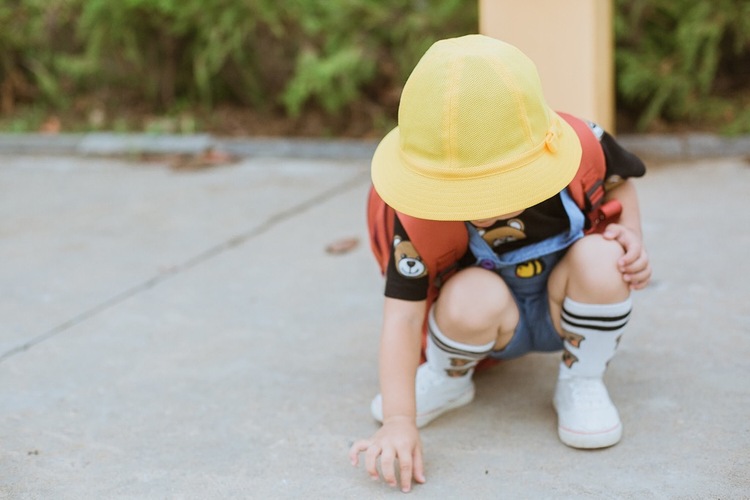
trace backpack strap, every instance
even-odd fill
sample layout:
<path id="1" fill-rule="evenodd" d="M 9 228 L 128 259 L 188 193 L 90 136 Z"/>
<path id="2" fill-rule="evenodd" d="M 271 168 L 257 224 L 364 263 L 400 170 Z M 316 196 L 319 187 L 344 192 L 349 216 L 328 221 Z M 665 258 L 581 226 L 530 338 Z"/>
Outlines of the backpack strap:
<path id="1" fill-rule="evenodd" d="M 424 220 L 398 213 L 384 202 L 371 186 L 368 199 L 368 221 L 371 248 L 380 266 L 381 273 L 385 274 L 392 248 L 394 216 L 398 216 L 411 241 L 427 267 L 430 278 L 431 289 L 437 290 L 448 276 L 455 270 L 456 263 L 464 254 L 468 246 L 468 234 L 463 222 Z M 599 140 L 586 122 L 567 113 L 558 113 L 575 131 L 581 143 L 582 155 L 579 168 L 574 178 L 567 188 L 571 196 L 587 217 L 586 228 L 587 233 L 602 231 L 608 223 L 618 219 L 622 209 L 620 202 L 613 200 L 604 204 L 604 181 L 606 174 L 606 161 Z"/>
<path id="2" fill-rule="evenodd" d="M 456 271 L 458 262 L 468 249 L 468 232 L 463 222 L 433 221 L 411 217 L 398 213 L 384 202 L 371 185 L 368 200 L 367 216 L 371 249 L 380 267 L 381 272 L 385 275 L 392 250 L 394 220 L 397 215 L 428 271 L 430 284 L 427 299 L 427 312 L 438 295 L 441 284 Z M 568 114 L 559 113 L 574 129 L 582 144 L 582 157 L 578 172 L 568 187 L 571 197 L 587 216 L 586 233 L 602 231 L 608 222 L 617 220 L 621 211 L 620 203 L 615 200 L 603 204 L 606 163 L 603 151 L 597 137 L 585 122 Z M 424 358 L 427 320 L 424 321 L 422 345 L 422 362 Z"/>
<path id="3" fill-rule="evenodd" d="M 568 190 L 571 196 L 587 217 L 586 226 L 586 234 L 602 231 L 609 222 L 617 221 L 622 209 L 619 201 L 613 200 L 603 204 L 605 192 L 604 187 L 604 182 L 606 175 L 606 162 L 603 150 L 598 138 L 586 122 L 566 113 L 558 113 L 576 132 L 582 147 L 582 155 L 579 168 L 573 180 L 568 186 Z"/>
<path id="4" fill-rule="evenodd" d="M 397 216 L 428 271 L 429 285 L 426 301 L 426 314 L 428 314 L 431 306 L 437 298 L 441 284 L 457 270 L 458 262 L 468 249 L 469 235 L 463 222 L 451 222 L 424 220 L 398 213 L 383 201 L 371 185 L 368 197 L 368 208 L 367 215 L 371 249 L 380 267 L 381 273 L 385 274 L 391 257 L 394 232 L 394 221 Z M 422 362 L 426 346 L 427 316 L 424 317 L 422 342 Z"/>
<path id="5" fill-rule="evenodd" d="M 380 268 L 381 274 L 385 275 L 390 256 L 393 240 L 395 211 L 382 200 L 375 190 L 371 185 L 368 197 L 368 201 L 367 218 L 370 244 L 372 252 Z"/>
<path id="6" fill-rule="evenodd" d="M 381 273 L 385 274 L 392 249 L 394 226 L 394 216 L 398 217 L 411 242 L 420 256 L 428 271 L 431 286 L 438 287 L 454 271 L 458 261 L 468 249 L 468 233 L 463 222 L 453 221 L 435 221 L 416 218 L 397 212 L 383 201 L 372 186 L 368 196 L 368 221 L 371 249 L 380 266 Z"/>
<path id="7" fill-rule="evenodd" d="M 416 250 L 427 268 L 429 277 L 429 285 L 426 303 L 426 313 L 423 328 L 421 356 L 421 361 L 425 361 L 428 322 L 427 317 L 432 305 L 438 297 L 440 288 L 445 281 L 457 271 L 459 261 L 468 250 L 469 235 L 464 223 L 455 221 L 435 221 L 420 219 L 398 213 L 399 219 Z"/>
<path id="8" fill-rule="evenodd" d="M 455 221 L 434 221 L 416 218 L 398 212 L 399 219 L 419 255 L 426 266 L 429 274 L 431 287 L 439 288 L 442 284 L 455 270 L 458 262 L 467 250 L 469 241 L 468 232 L 463 222 Z"/>

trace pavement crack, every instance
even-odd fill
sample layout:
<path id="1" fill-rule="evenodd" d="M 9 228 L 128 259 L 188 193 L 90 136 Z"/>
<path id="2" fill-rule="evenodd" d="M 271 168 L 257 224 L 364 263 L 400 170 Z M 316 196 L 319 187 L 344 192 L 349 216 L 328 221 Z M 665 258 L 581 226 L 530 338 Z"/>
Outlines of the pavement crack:
<path id="1" fill-rule="evenodd" d="M 261 223 L 253 228 L 232 237 L 190 258 L 184 262 L 174 266 L 98 304 L 24 343 L 12 348 L 0 355 L 0 363 L 16 355 L 24 352 L 110 309 L 143 292 L 154 288 L 166 281 L 203 263 L 260 236 L 278 224 L 291 219 L 308 211 L 316 206 L 359 186 L 369 181 L 369 170 L 352 177 L 284 210 L 274 213 Z"/>

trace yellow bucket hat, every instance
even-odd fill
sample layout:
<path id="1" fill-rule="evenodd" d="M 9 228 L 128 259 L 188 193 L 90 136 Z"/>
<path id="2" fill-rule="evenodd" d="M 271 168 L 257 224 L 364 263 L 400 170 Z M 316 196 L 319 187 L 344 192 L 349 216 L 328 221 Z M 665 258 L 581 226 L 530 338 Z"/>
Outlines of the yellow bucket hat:
<path id="1" fill-rule="evenodd" d="M 483 35 L 468 35 L 463 37 L 438 41 L 424 54 L 405 84 L 399 105 L 398 125 L 382 139 L 374 154 L 371 172 L 374 187 L 383 200 L 399 212 L 422 219 L 467 221 L 496 217 L 530 207 L 555 195 L 567 186 L 577 171 L 581 155 L 581 146 L 574 130 L 546 105 L 535 64 L 519 50 L 511 45 Z"/>

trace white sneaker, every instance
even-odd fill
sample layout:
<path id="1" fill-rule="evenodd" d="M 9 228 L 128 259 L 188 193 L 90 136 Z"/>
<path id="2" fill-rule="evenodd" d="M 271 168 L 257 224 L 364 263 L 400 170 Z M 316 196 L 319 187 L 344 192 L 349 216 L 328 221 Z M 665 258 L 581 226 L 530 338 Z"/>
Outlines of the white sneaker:
<path id="1" fill-rule="evenodd" d="M 475 393 L 475 388 L 472 378 L 472 372 L 464 376 L 458 377 L 449 377 L 430 368 L 427 363 L 423 363 L 417 370 L 415 385 L 417 414 L 416 419 L 416 425 L 421 428 L 447 411 L 466 405 L 473 400 Z M 371 411 L 374 418 L 379 422 L 383 422 L 382 397 L 380 393 L 371 402 Z"/>
<path id="2" fill-rule="evenodd" d="M 561 441 L 567 445 L 576 448 L 590 449 L 607 447 L 618 443 L 622 435 L 622 426 L 618 412 L 611 400 L 601 378 L 573 377 L 558 379 L 553 401 L 554 406 L 558 414 L 558 432 Z"/>

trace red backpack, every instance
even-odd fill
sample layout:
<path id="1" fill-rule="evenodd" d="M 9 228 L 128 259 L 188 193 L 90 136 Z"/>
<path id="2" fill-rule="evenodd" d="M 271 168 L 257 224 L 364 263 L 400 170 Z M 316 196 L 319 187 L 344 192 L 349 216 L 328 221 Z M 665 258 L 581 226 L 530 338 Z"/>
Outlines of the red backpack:
<path id="1" fill-rule="evenodd" d="M 435 221 L 416 218 L 397 212 L 383 201 L 371 186 L 368 201 L 368 223 L 371 249 L 384 275 L 393 249 L 394 227 L 394 217 L 398 217 L 411 242 L 427 268 L 430 283 L 427 300 L 427 311 L 438 295 L 440 287 L 456 270 L 459 259 L 466 253 L 468 246 L 468 232 L 463 221 Z M 620 203 L 615 199 L 603 205 L 606 164 L 603 151 L 597 137 L 584 121 L 567 114 L 559 113 L 574 129 L 582 145 L 582 155 L 577 173 L 567 188 L 572 198 L 587 216 L 586 234 L 602 231 L 608 223 L 617 220 L 621 211 Z"/>

